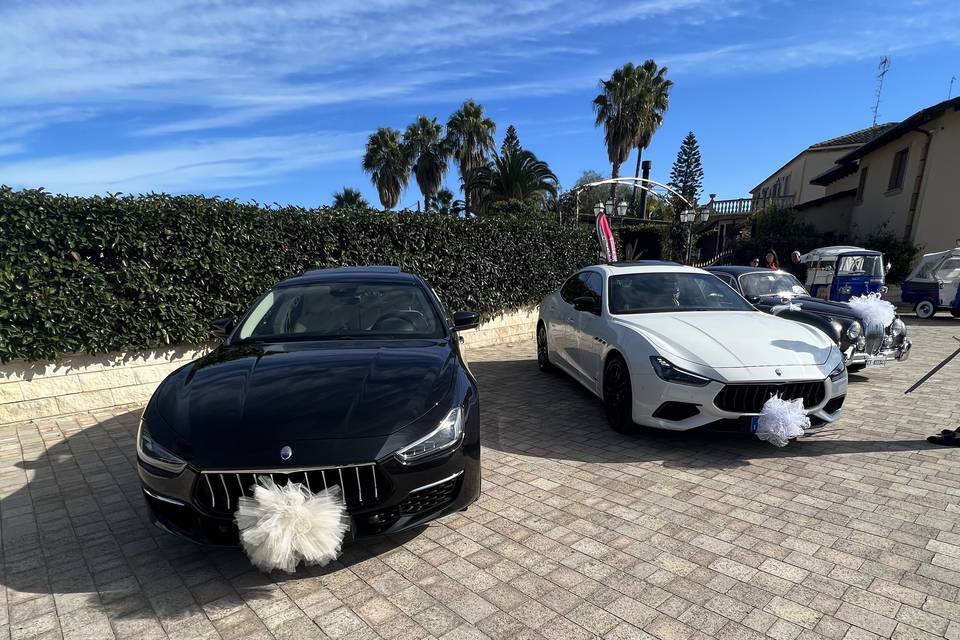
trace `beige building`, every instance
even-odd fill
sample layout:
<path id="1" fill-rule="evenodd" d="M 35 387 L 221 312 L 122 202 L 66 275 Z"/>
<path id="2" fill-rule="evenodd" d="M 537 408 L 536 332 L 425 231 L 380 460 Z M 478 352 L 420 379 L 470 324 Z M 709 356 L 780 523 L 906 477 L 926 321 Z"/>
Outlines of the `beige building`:
<path id="1" fill-rule="evenodd" d="M 800 202 L 797 207 L 798 214 L 821 230 L 833 230 L 853 238 L 862 238 L 883 228 L 920 246 L 924 253 L 954 248 L 960 236 L 960 101 L 958 97 L 919 111 L 895 126 L 888 127 L 868 142 L 840 156 L 834 165 L 810 180 L 811 184 L 824 190 L 819 198 Z"/>
<path id="2" fill-rule="evenodd" d="M 896 123 L 888 123 L 842 135 L 810 146 L 798 154 L 750 191 L 753 201 L 766 202 L 776 199 L 777 204 L 783 205 L 787 202 L 797 205 L 821 198 L 827 193 L 823 185 L 810 183 L 813 178 L 820 175 L 835 165 L 840 158 L 894 127 Z"/>

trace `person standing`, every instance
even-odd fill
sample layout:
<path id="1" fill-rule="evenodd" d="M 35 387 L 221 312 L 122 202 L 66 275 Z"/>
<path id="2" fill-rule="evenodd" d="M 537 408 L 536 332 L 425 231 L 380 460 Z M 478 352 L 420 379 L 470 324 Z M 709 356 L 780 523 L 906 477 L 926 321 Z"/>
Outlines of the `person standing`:
<path id="1" fill-rule="evenodd" d="M 807 273 L 808 269 L 805 263 L 801 261 L 801 255 L 799 251 L 793 251 L 791 254 L 791 262 L 789 266 L 789 270 L 797 279 L 802 284 L 806 284 Z"/>
<path id="2" fill-rule="evenodd" d="M 771 248 L 765 253 L 765 259 L 764 266 L 771 269 L 776 270 L 780 269 L 776 252 Z"/>
<path id="3" fill-rule="evenodd" d="M 750 266 L 753 267 L 759 267 L 759 259 L 757 258 L 752 258 L 750 262 Z"/>

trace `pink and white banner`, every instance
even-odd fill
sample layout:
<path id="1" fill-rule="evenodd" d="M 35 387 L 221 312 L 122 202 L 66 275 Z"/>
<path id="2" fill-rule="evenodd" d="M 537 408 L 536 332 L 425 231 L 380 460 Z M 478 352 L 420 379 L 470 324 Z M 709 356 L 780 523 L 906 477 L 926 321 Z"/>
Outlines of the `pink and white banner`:
<path id="1" fill-rule="evenodd" d="M 596 219 L 597 232 L 600 246 L 600 256 L 601 262 L 617 262 L 618 258 L 616 246 L 613 233 L 606 215 L 606 213 L 600 213 Z"/>

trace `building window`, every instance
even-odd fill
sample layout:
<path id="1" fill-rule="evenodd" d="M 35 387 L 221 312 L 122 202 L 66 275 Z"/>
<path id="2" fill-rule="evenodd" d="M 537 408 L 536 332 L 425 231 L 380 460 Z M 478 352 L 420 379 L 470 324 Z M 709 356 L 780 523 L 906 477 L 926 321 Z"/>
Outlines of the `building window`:
<path id="1" fill-rule="evenodd" d="M 869 167 L 861 167 L 860 170 L 859 181 L 855 201 L 858 204 L 863 202 L 864 193 L 865 189 L 868 172 Z"/>
<path id="2" fill-rule="evenodd" d="M 909 148 L 904 148 L 896 153 L 894 157 L 888 184 L 888 191 L 900 189 L 903 187 L 907 163 L 908 152 Z"/>
<path id="3" fill-rule="evenodd" d="M 790 181 L 791 175 L 789 174 L 783 178 L 783 196 L 787 196 L 791 195 L 790 188 Z"/>

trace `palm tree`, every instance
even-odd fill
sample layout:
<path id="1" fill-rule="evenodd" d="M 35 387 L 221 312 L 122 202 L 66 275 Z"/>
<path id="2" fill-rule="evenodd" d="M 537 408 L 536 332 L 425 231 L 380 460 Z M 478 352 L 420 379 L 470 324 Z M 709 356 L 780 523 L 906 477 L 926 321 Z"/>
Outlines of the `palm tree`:
<path id="1" fill-rule="evenodd" d="M 648 148 L 654 134 L 661 125 L 669 103 L 669 93 L 673 85 L 671 80 L 666 79 L 667 67 L 658 67 L 654 60 L 648 59 L 641 66 L 637 68 L 639 89 L 639 100 L 637 116 L 637 133 L 635 144 L 637 155 L 635 177 L 640 178 L 642 153 L 644 149 Z M 634 185 L 631 203 L 631 208 L 636 201 L 638 188 Z M 646 212 L 641 212 L 641 217 L 646 217 Z"/>
<path id="2" fill-rule="evenodd" d="M 492 160 L 480 167 L 473 173 L 470 190 L 479 194 L 479 212 L 486 213 L 494 203 L 510 200 L 515 200 L 531 204 L 543 204 L 549 195 L 556 199 L 558 183 L 557 177 L 545 162 L 538 159 L 533 152 L 524 149 L 514 150 L 505 148 L 502 154 L 494 156 Z"/>
<path id="3" fill-rule="evenodd" d="M 448 160 L 450 156 L 450 146 L 444 138 L 442 125 L 437 122 L 436 118 L 430 118 L 421 114 L 404 132 L 403 142 L 409 150 L 413 164 L 413 170 L 415 178 L 424 198 L 424 210 L 429 212 L 431 203 L 442 183 L 448 167 Z"/>
<path id="4" fill-rule="evenodd" d="M 345 187 L 334 194 L 332 207 L 335 209 L 343 209 L 347 208 L 358 209 L 367 209 L 371 207 L 359 190 L 348 187 Z"/>
<path id="5" fill-rule="evenodd" d="M 637 140 L 638 126 L 636 115 L 639 90 L 639 76 L 637 68 L 631 62 L 613 71 L 609 80 L 600 80 L 599 85 L 600 92 L 592 102 L 596 116 L 595 126 L 604 128 L 604 138 L 609 160 L 612 166 L 611 179 L 619 177 L 620 166 L 626 161 Z M 617 185 L 613 183 L 610 189 L 610 200 L 614 199 Z"/>
<path id="6" fill-rule="evenodd" d="M 445 215 L 459 216 L 463 211 L 463 201 L 454 199 L 454 194 L 448 189 L 444 188 L 439 190 L 431 200 L 431 205 L 427 212 Z"/>
<path id="7" fill-rule="evenodd" d="M 381 204 L 386 209 L 392 209 L 397 205 L 404 189 L 408 186 L 411 164 L 410 150 L 403 143 L 401 131 L 389 128 L 380 128 L 369 137 L 362 163 L 363 170 L 371 175 L 371 181 L 377 189 Z"/>
<path id="8" fill-rule="evenodd" d="M 464 102 L 462 106 L 449 117 L 447 124 L 447 139 L 457 162 L 462 183 L 466 186 L 472 182 L 471 174 L 486 163 L 488 153 L 494 152 L 495 147 L 494 136 L 496 129 L 495 122 L 484 116 L 483 107 L 471 99 Z M 473 195 L 468 188 L 464 192 L 465 208 L 468 216 L 471 211 L 471 199 Z"/>

